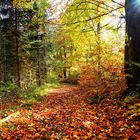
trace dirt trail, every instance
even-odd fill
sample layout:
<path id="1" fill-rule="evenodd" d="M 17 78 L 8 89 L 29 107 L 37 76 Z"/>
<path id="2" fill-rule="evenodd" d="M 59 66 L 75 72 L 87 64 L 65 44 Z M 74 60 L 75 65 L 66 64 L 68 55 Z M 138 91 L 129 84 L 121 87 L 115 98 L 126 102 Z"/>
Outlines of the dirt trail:
<path id="1" fill-rule="evenodd" d="M 5 124 L 3 124 L 1 134 L 1 139 L 20 140 L 97 140 L 95 139 L 111 140 L 109 139 L 115 140 L 129 138 L 135 139 L 139 137 L 140 133 L 136 129 L 131 129 L 127 127 L 124 127 L 124 124 L 128 126 L 128 123 L 131 124 L 131 120 L 126 118 L 123 113 L 125 110 L 125 108 L 121 107 L 121 102 L 115 99 L 113 100 L 108 98 L 104 100 L 102 100 L 100 104 L 90 105 L 87 99 L 91 96 L 88 92 L 82 90 L 75 86 L 66 86 L 62 85 L 62 86 L 56 89 L 50 91 L 48 96 L 43 98 L 41 102 L 33 104 L 32 106 L 20 109 L 16 116 L 11 117 L 9 121 Z M 135 121 L 135 125 L 133 122 L 132 124 L 137 126 L 138 121 Z"/>

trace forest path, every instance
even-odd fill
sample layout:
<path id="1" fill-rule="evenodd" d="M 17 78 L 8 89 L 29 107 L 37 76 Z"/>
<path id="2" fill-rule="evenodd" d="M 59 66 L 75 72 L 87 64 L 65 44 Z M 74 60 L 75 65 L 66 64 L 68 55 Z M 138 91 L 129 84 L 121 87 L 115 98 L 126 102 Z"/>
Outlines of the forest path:
<path id="1" fill-rule="evenodd" d="M 123 114 L 124 110 L 123 106 L 121 109 L 121 104 L 120 100 L 107 98 L 108 99 L 103 100 L 98 104 L 91 105 L 87 99 L 92 95 L 86 91 L 81 89 L 76 86 L 66 86 L 62 85 L 60 87 L 50 91 L 49 92 L 48 96 L 43 98 L 40 102 L 36 103 L 31 106 L 22 108 L 14 115 L 2 126 L 1 136 L 4 140 L 4 138 L 10 139 L 33 140 L 48 140 L 46 139 L 53 140 L 90 140 L 101 139 L 108 140 L 112 139 L 114 140 L 127 138 L 131 136 L 131 138 L 136 138 L 140 135 L 138 132 L 134 132 L 126 127 L 123 126 L 127 124 L 127 120 L 130 125 L 130 121 L 126 119 Z"/>

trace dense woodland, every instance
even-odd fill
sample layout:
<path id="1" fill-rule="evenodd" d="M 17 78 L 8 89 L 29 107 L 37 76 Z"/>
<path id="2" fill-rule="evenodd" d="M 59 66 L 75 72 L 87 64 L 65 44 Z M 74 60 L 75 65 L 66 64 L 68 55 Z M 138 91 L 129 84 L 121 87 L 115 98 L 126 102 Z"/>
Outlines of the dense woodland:
<path id="1" fill-rule="evenodd" d="M 140 95 L 140 4 L 138 0 L 52 0 L 1 0 L 0 3 L 0 140 L 132 140 L 139 140 L 140 134 L 139 130 L 140 116 L 140 103 L 139 99 Z"/>

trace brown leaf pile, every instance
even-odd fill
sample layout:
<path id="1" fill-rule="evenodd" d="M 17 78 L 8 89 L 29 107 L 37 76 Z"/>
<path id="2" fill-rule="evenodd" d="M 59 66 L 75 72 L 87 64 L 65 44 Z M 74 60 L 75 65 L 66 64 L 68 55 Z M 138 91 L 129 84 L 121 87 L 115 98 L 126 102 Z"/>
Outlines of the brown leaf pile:
<path id="1" fill-rule="evenodd" d="M 53 91 L 54 92 L 50 92 L 48 96 L 44 98 L 41 102 L 34 104 L 30 107 L 24 107 L 18 110 L 20 112 L 16 115 L 11 117 L 7 122 L 3 123 L 2 127 L 0 131 L 0 136 L 1 140 L 44 140 L 104 140 L 126 140 L 130 139 L 135 140 L 139 140 L 140 134 L 139 128 L 140 120 L 140 115 L 138 111 L 138 107 L 140 106 L 140 103 L 138 99 L 132 99 L 131 101 L 125 102 L 119 97 L 117 98 L 108 96 L 96 104 L 91 104 L 88 100 L 92 95 L 94 98 L 92 91 L 88 92 L 88 90 L 81 89 L 77 87 L 73 87 L 67 86 L 69 87 L 63 87 Z"/>

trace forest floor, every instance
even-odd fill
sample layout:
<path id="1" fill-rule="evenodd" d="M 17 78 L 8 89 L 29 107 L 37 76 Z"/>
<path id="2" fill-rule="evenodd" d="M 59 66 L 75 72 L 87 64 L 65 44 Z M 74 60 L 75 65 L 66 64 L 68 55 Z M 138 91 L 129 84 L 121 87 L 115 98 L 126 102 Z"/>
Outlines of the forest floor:
<path id="1" fill-rule="evenodd" d="M 123 99 L 119 96 L 106 96 L 102 99 L 98 98 L 94 95 L 95 93 L 91 90 L 84 89 L 77 86 L 72 86 L 68 85 L 66 86 L 62 85 L 57 88 L 48 92 L 48 95 L 40 99 L 40 101 L 29 104 L 16 108 L 16 111 L 7 113 L 7 116 L 1 115 L 0 122 L 2 127 L 0 129 L 0 140 L 44 140 L 105 140 L 140 140 L 140 126 L 139 128 L 140 120 L 140 114 L 139 110 L 140 104 L 139 100 L 135 98 L 129 98 Z M 15 107 L 20 104 L 17 99 L 14 100 L 7 103 L 7 105 Z M 5 110 L 8 108 L 5 108 L 6 104 L 2 105 L 1 103 L 1 109 Z"/>

